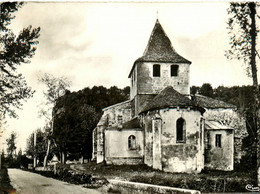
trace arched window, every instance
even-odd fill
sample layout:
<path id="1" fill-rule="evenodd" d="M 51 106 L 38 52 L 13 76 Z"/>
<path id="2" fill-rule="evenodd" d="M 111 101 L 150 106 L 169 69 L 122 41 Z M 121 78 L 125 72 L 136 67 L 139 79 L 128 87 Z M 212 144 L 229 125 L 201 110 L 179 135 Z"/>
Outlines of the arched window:
<path id="1" fill-rule="evenodd" d="M 153 77 L 160 77 L 160 65 L 156 64 L 154 65 L 153 66 Z"/>
<path id="2" fill-rule="evenodd" d="M 128 138 L 128 148 L 131 149 L 136 149 L 136 137 L 134 135 L 130 135 Z"/>
<path id="3" fill-rule="evenodd" d="M 171 65 L 171 76 L 178 76 L 178 72 L 179 66 L 177 65 Z"/>
<path id="4" fill-rule="evenodd" d="M 186 139 L 185 135 L 186 133 L 186 131 L 185 126 L 186 128 L 185 120 L 183 118 L 179 118 L 176 123 L 176 142 L 179 143 L 184 143 Z"/>

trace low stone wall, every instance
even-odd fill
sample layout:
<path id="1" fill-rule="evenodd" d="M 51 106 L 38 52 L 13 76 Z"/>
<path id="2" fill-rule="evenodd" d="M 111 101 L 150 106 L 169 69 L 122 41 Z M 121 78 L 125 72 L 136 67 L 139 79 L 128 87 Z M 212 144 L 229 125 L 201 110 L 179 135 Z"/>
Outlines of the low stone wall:
<path id="1" fill-rule="evenodd" d="M 109 180 L 111 190 L 118 191 L 123 193 L 140 194 L 140 193 L 145 194 L 150 194 L 159 193 L 166 194 L 164 193 L 173 194 L 199 194 L 202 192 L 195 190 L 183 189 L 156 185 L 140 183 L 124 181 L 116 180 Z"/>

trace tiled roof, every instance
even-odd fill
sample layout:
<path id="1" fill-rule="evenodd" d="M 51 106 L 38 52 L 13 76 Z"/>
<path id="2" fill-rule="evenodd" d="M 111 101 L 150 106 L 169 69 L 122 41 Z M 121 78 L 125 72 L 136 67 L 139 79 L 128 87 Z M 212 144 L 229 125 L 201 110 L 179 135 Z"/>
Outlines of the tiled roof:
<path id="1" fill-rule="evenodd" d="M 209 120 L 205 120 L 205 128 L 207 129 L 214 130 L 223 129 L 228 130 L 226 129 L 232 130 L 232 128 L 224 125 L 221 123 L 217 121 Z"/>
<path id="2" fill-rule="evenodd" d="M 196 94 L 194 97 L 193 95 L 194 101 L 196 104 L 196 105 L 206 108 L 236 108 L 236 106 L 219 100 L 204 96 Z"/>
<path id="3" fill-rule="evenodd" d="M 170 107 L 178 107 L 176 106 L 183 107 L 195 107 L 193 102 L 187 97 L 174 90 L 172 86 L 168 86 L 156 96 L 149 102 L 148 102 L 140 112 L 145 112 L 149 110 L 160 109 Z M 204 112 L 204 109 L 196 106 L 200 111 Z"/>
<path id="4" fill-rule="evenodd" d="M 137 62 L 162 62 L 181 63 L 187 63 L 191 64 L 191 62 L 179 55 L 175 50 L 172 45 L 170 40 L 167 36 L 158 20 L 157 20 L 152 32 L 147 46 L 142 57 L 138 58 L 135 62 L 129 75 L 129 78 Z"/>
<path id="5" fill-rule="evenodd" d="M 128 121 L 124 123 L 123 122 L 123 127 L 124 129 L 128 129 L 141 128 L 140 123 L 137 117 L 133 118 L 133 119 Z"/>

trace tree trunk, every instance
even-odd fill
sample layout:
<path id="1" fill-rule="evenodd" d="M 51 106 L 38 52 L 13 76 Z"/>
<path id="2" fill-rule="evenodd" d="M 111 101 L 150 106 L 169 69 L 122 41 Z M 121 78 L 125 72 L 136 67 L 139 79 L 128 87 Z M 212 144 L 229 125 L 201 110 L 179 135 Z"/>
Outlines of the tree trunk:
<path id="1" fill-rule="evenodd" d="M 251 56 L 250 60 L 251 70 L 253 81 L 254 90 L 255 106 L 255 113 L 256 117 L 255 122 L 256 120 L 257 140 L 256 138 L 257 146 L 257 168 L 258 174 L 257 178 L 258 182 L 258 186 L 260 186 L 260 141 L 259 143 L 260 137 L 260 133 L 259 126 L 260 118 L 259 120 L 260 114 L 260 98 L 258 82 L 257 74 L 256 59 L 256 38 L 257 34 L 256 29 L 256 23 L 255 19 L 256 11 L 256 3 L 254 2 L 250 2 L 249 4 L 251 23 L 251 28 L 250 32 L 251 38 Z"/>
<path id="2" fill-rule="evenodd" d="M 256 38 L 257 34 L 256 29 L 256 23 L 255 19 L 256 11 L 256 6 L 255 2 L 250 2 L 249 5 L 250 10 L 251 26 L 250 34 L 251 38 L 251 58 L 250 62 L 252 75 L 253 81 L 253 86 L 258 87 L 257 71 L 256 62 Z"/>
<path id="3" fill-rule="evenodd" d="M 61 160 L 62 164 L 66 164 L 66 154 L 63 150 L 62 153 L 62 155 Z"/>
<path id="4" fill-rule="evenodd" d="M 47 165 L 47 160 L 49 153 L 50 149 L 51 141 L 52 140 L 48 139 L 47 151 L 45 156 L 44 159 L 44 169 L 46 169 Z"/>
<path id="5" fill-rule="evenodd" d="M 81 164 L 84 164 L 84 156 L 82 154 L 81 160 Z"/>

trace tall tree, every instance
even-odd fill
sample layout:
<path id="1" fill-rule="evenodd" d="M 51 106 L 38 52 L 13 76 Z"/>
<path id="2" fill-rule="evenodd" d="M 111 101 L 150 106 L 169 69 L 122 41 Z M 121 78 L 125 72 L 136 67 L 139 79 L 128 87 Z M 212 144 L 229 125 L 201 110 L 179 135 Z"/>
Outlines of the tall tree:
<path id="1" fill-rule="evenodd" d="M 36 132 L 36 147 L 34 144 L 34 133 L 31 134 L 27 140 L 26 149 L 26 154 L 32 157 L 33 158 L 36 154 L 36 156 L 41 164 L 42 163 L 44 162 L 44 158 L 46 153 L 47 143 L 47 139 L 45 134 L 41 129 L 37 129 Z"/>
<path id="2" fill-rule="evenodd" d="M 8 157 L 9 159 L 13 159 L 13 157 L 16 153 L 15 154 L 16 150 L 16 145 L 15 141 L 17 137 L 17 136 L 15 132 L 12 132 L 9 138 L 6 139 L 7 145 L 7 151 Z"/>
<path id="3" fill-rule="evenodd" d="M 247 67 L 247 74 L 252 77 L 254 89 L 254 104 L 252 112 L 254 115 L 254 121 L 256 130 L 258 135 L 256 136 L 259 137 L 255 139 L 255 143 L 258 147 L 257 154 L 258 180 L 259 187 L 260 185 L 260 141 L 259 143 L 260 135 L 259 125 L 260 119 L 260 95 L 258 81 L 257 73 L 256 56 L 260 57 L 257 48 L 257 36 L 259 31 L 256 24 L 256 14 L 257 16 L 256 7 L 257 6 L 256 2 L 247 2 L 237 3 L 232 2 L 234 3 L 230 3 L 230 6 L 228 10 L 230 17 L 228 21 L 228 26 L 230 37 L 230 45 L 231 47 L 226 53 L 227 58 L 231 59 L 235 58 L 239 60 L 243 60 Z"/>
<path id="4" fill-rule="evenodd" d="M 66 92 L 66 94 L 58 99 L 53 111 L 54 115 L 54 125 L 53 136 L 58 147 L 63 156 L 68 155 L 72 159 L 77 159 L 81 157 L 90 159 L 92 152 L 92 131 L 96 126 L 102 114 L 102 109 L 110 105 L 124 101 L 129 98 L 129 87 L 125 87 L 124 89 L 120 89 L 115 86 L 111 87 L 108 89 L 102 86 L 95 86 L 92 88 L 86 88 L 80 91 L 76 92 Z M 62 159 L 63 163 L 65 161 Z"/>
<path id="5" fill-rule="evenodd" d="M 38 40 L 40 28 L 32 28 L 32 26 L 25 28 L 17 35 L 14 34 L 11 29 L 8 28 L 11 22 L 11 20 L 15 18 L 14 14 L 24 3 L 10 2 L 0 3 L 0 11 L 1 9 L 0 18 L 0 72 L 1 70 L 0 79 L 0 111 L 3 117 L 7 115 L 11 117 L 17 117 L 17 114 L 15 112 L 15 108 L 21 108 L 22 104 L 22 100 L 28 99 L 32 96 L 34 92 L 27 84 L 25 79 L 22 74 L 17 72 L 17 68 L 23 63 L 28 63 L 35 53 Z"/>
<path id="6" fill-rule="evenodd" d="M 47 149 L 46 154 L 44 158 L 44 167 L 46 167 L 51 145 L 51 137 L 53 130 L 53 125 L 52 110 L 54 106 L 57 99 L 63 95 L 64 95 L 66 90 L 70 87 L 71 83 L 66 77 L 54 77 L 53 75 L 45 73 L 44 75 L 40 76 L 38 80 L 46 86 L 46 90 L 44 92 L 45 99 L 44 106 L 40 111 L 40 115 L 44 117 L 46 121 L 46 132 L 48 139 Z"/>
<path id="7" fill-rule="evenodd" d="M 228 27 L 230 38 L 230 49 L 226 53 L 227 59 L 235 59 L 242 60 L 247 66 L 247 72 L 249 76 L 252 76 L 254 87 L 258 87 L 257 71 L 256 60 L 256 54 L 259 58 L 256 41 L 258 32 L 259 32 L 256 25 L 256 2 L 243 2 L 241 3 L 230 3 L 230 6 L 228 10 L 230 17 L 228 21 Z"/>

